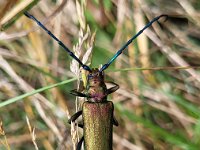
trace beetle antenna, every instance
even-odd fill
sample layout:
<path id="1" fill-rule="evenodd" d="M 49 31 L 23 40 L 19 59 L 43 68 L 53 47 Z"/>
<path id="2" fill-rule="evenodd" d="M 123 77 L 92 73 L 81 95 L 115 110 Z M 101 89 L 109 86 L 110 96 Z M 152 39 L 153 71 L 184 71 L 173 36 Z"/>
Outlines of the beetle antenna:
<path id="1" fill-rule="evenodd" d="M 82 63 L 80 59 L 78 59 L 74 53 L 66 46 L 65 45 L 61 40 L 60 40 L 50 31 L 38 20 L 32 15 L 27 12 L 23 13 L 26 14 L 24 15 L 30 19 L 34 20 L 43 30 L 47 32 L 50 36 L 51 37 L 56 41 L 57 41 L 57 42 L 66 52 L 80 64 L 83 68 L 83 69 L 88 71 L 91 72 L 91 71 L 90 67 Z"/>
<path id="2" fill-rule="evenodd" d="M 127 48 L 129 44 L 131 44 L 133 40 L 137 38 L 141 33 L 142 35 L 142 32 L 152 25 L 154 22 L 159 20 L 160 18 L 165 17 L 166 17 L 165 21 L 167 20 L 168 16 L 169 15 L 163 15 L 165 14 L 158 16 L 156 17 L 152 20 L 142 29 L 128 41 L 126 43 L 122 48 L 118 50 L 116 54 L 110 59 L 111 60 L 107 62 L 109 63 L 104 64 L 102 68 L 101 67 L 100 72 L 108 68 L 111 63 L 123 52 L 123 50 Z"/>

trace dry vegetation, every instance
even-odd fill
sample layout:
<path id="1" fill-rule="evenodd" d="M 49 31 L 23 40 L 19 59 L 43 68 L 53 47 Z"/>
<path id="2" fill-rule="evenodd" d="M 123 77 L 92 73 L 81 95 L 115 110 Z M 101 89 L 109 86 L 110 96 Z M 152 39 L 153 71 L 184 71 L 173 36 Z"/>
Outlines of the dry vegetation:
<path id="1" fill-rule="evenodd" d="M 161 19 L 160 24 L 156 23 L 135 40 L 123 54 L 105 72 L 107 81 L 114 81 L 120 85 L 120 89 L 109 97 L 115 104 L 115 115 L 120 125 L 114 128 L 114 150 L 178 150 L 182 149 L 189 150 L 198 150 L 200 146 L 200 76 L 199 72 L 200 60 L 200 1 L 196 0 L 108 0 L 101 1 L 95 0 L 88 0 L 82 4 L 84 10 L 75 1 L 43 0 L 34 6 L 29 12 L 41 21 L 88 65 L 96 67 L 107 62 L 121 46 L 149 21 L 160 14 L 169 14 L 168 20 Z M 70 90 L 82 85 L 76 80 L 81 76 L 80 69 L 68 54 L 39 27 L 32 21 L 23 15 L 9 27 L 0 33 L 0 143 L 0 149 L 73 149 L 76 142 L 82 135 L 82 130 L 78 131 L 74 125 L 70 126 L 67 122 L 68 118 L 78 110 L 83 100 L 78 100 L 69 94 Z M 4 9 L 6 1 L 0 0 L 1 6 L 0 18 L 6 15 L 9 9 Z M 32 92 L 35 88 L 42 90 Z M 10 9 L 16 6 L 9 5 Z M 58 86 L 53 88 L 49 85 Z M 15 4 L 14 0 L 9 2 Z M 25 94 L 24 98 L 19 96 Z M 7 105 L 3 106 L 6 101 Z"/>

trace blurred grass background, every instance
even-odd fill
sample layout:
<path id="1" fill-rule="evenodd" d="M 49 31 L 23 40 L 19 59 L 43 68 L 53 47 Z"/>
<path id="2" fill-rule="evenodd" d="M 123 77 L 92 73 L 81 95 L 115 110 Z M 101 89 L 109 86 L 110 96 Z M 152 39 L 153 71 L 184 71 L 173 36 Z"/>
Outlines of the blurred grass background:
<path id="1" fill-rule="evenodd" d="M 200 43 L 200 1 L 196 0 L 105 0 L 101 1 L 93 0 L 82 1 L 84 8 L 84 13 L 79 12 L 76 1 L 44 0 L 38 2 L 29 12 L 39 19 L 73 51 L 79 46 L 80 58 L 85 54 L 89 47 L 93 49 L 86 63 L 92 67 L 96 67 L 107 62 L 122 45 L 153 18 L 161 14 L 169 14 L 168 20 L 161 19 L 159 24 L 155 23 L 131 44 L 127 50 L 106 70 L 106 81 L 114 81 L 120 85 L 120 89 L 107 98 L 115 103 L 115 115 L 120 125 L 114 128 L 113 143 L 113 150 L 198 150 L 200 146 L 200 77 L 199 73 Z M 63 81 L 67 82 L 71 79 L 77 79 L 79 70 L 75 70 L 73 74 L 72 58 L 64 51 L 41 29 L 32 21 L 22 16 L 11 26 L 0 33 L 0 105 L 11 98 L 18 98 L 22 94 L 31 92 L 35 89 L 46 88 L 56 83 Z M 7 106 L 0 107 L 0 149 L 36 149 L 36 146 L 40 149 L 73 149 L 73 144 L 77 139 L 77 134 L 72 134 L 76 131 L 70 132 L 70 126 L 67 122 L 69 116 L 73 115 L 76 110 L 75 97 L 69 94 L 70 90 L 77 88 L 77 81 L 65 84 L 22 99 L 14 103 L 10 102 Z M 8 9 L 1 9 L 0 18 L 6 15 L 16 5 L 16 1 L 12 0 Z M 7 1 L 0 0 L 0 7 L 5 8 Z M 90 31 L 83 27 L 85 22 L 89 26 Z M 95 41 L 93 42 L 92 37 L 96 31 Z M 194 68 L 182 68 L 180 67 L 195 66 Z M 87 35 L 88 40 L 83 40 L 84 35 Z M 79 137 L 83 136 L 80 129 Z M 26 116 L 30 123 L 28 127 Z M 34 129 L 29 129 L 31 125 Z M 36 134 L 36 140 L 33 139 Z"/>

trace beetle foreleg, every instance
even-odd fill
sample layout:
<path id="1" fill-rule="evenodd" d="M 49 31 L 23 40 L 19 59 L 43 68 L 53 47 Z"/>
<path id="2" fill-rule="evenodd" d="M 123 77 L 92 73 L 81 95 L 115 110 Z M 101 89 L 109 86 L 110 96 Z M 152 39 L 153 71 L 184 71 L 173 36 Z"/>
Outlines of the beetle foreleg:
<path id="1" fill-rule="evenodd" d="M 107 90 L 106 94 L 108 95 L 114 92 L 119 89 L 119 85 L 113 82 L 107 82 L 113 84 L 114 84 L 114 86 L 108 89 Z"/>
<path id="2" fill-rule="evenodd" d="M 85 94 L 80 92 L 75 89 L 73 90 L 71 90 L 70 93 L 71 94 L 75 96 L 83 97 L 87 97 L 87 95 L 85 95 Z"/>
<path id="3" fill-rule="evenodd" d="M 91 98 L 91 97 L 85 94 L 80 92 L 75 89 L 73 90 L 71 90 L 70 93 L 71 94 L 75 96 L 82 97 L 84 97 Z"/>
<path id="4" fill-rule="evenodd" d="M 81 150 L 82 142 L 83 144 L 84 137 L 82 137 L 78 143 L 76 147 L 76 150 Z"/>

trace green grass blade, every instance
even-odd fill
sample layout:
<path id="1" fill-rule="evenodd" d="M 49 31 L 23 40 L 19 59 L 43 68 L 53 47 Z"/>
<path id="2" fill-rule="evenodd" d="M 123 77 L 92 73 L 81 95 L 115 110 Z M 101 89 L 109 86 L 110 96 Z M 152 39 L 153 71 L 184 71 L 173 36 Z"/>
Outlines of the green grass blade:
<path id="1" fill-rule="evenodd" d="M 164 66 L 162 67 L 154 67 L 140 68 L 131 68 L 117 69 L 111 69 L 113 70 L 109 69 L 105 71 L 110 72 L 119 72 L 134 71 L 138 71 L 151 70 L 155 71 L 166 70 L 164 71 L 169 70 L 183 70 L 192 68 L 199 69 L 200 69 L 200 66 L 178 66 L 172 67 Z"/>
<path id="2" fill-rule="evenodd" d="M 41 92 L 52 88 L 66 84 L 76 80 L 78 78 L 73 78 L 68 80 L 67 80 L 51 85 L 35 90 L 32 91 L 16 97 L 12 98 L 0 103 L 0 108 L 13 103 L 23 99 L 24 98 L 26 98 L 27 97 Z"/>

